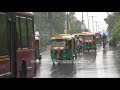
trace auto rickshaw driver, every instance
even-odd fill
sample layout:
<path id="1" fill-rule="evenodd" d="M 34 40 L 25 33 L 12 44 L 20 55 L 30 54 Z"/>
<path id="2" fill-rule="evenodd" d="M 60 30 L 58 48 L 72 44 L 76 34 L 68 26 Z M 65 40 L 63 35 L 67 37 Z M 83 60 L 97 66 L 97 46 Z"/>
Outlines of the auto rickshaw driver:
<path id="1" fill-rule="evenodd" d="M 82 51 L 82 40 L 78 35 L 75 40 L 76 42 L 76 48 L 78 55 L 80 52 L 81 49 Z"/>

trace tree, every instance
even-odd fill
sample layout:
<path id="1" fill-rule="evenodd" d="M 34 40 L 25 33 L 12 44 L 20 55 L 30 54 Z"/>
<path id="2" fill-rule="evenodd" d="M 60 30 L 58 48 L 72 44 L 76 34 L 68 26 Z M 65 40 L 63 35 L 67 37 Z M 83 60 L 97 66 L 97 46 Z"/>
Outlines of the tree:
<path id="1" fill-rule="evenodd" d="M 75 12 L 70 12 L 69 15 L 69 20 L 71 25 L 71 29 L 72 33 L 77 33 L 81 32 L 81 22 L 78 20 L 77 19 L 74 15 L 75 15 Z"/>
<path id="2" fill-rule="evenodd" d="M 117 23 L 120 18 L 120 12 L 113 12 L 107 15 L 109 16 L 103 20 L 106 21 L 107 25 L 108 23 L 108 28 L 107 29 L 110 34 L 112 34 L 113 28 L 115 27 L 116 21 Z"/>
<path id="3" fill-rule="evenodd" d="M 120 43 L 120 19 L 116 24 L 113 30 L 112 36 L 114 41 L 115 41 L 116 45 L 119 41 Z"/>

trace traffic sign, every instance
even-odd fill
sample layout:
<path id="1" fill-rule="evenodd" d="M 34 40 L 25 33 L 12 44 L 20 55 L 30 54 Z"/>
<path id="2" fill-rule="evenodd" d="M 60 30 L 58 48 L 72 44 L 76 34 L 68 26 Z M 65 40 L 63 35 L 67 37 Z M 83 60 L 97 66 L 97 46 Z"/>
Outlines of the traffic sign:
<path id="1" fill-rule="evenodd" d="M 43 36 L 50 36 L 47 34 L 40 34 Z"/>

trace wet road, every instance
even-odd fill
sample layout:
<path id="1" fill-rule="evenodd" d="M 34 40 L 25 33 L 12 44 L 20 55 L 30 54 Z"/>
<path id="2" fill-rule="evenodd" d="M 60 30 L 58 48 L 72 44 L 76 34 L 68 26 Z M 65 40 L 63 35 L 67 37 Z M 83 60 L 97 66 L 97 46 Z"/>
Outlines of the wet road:
<path id="1" fill-rule="evenodd" d="M 96 54 L 93 49 L 93 52 L 92 50 L 88 53 L 87 51 L 79 55 L 77 60 L 75 60 L 73 64 L 70 62 L 65 62 L 59 65 L 56 63 L 54 66 L 50 58 L 50 51 L 43 52 L 42 54 L 42 58 L 43 58 L 41 62 L 39 69 L 38 67 L 37 76 L 35 77 L 40 78 L 120 78 L 120 50 L 118 50 L 114 48 L 107 46 L 105 50 L 99 45 L 98 45 Z"/>

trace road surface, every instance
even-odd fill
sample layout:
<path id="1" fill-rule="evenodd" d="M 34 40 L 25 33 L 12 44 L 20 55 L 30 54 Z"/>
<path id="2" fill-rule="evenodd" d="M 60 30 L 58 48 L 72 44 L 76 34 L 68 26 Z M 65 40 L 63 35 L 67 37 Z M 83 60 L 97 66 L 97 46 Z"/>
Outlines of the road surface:
<path id="1" fill-rule="evenodd" d="M 118 50 L 114 48 L 110 47 L 107 45 L 105 50 L 99 45 L 98 44 L 97 51 L 98 52 L 94 52 L 94 50 L 89 51 L 91 52 L 84 51 L 86 52 L 82 53 L 79 55 L 77 60 L 75 60 L 73 64 L 70 62 L 64 62 L 59 65 L 56 63 L 54 66 L 51 60 L 50 53 L 50 51 L 49 50 L 42 53 L 42 58 L 41 63 L 38 69 L 36 78 L 120 78 L 120 50 Z"/>

